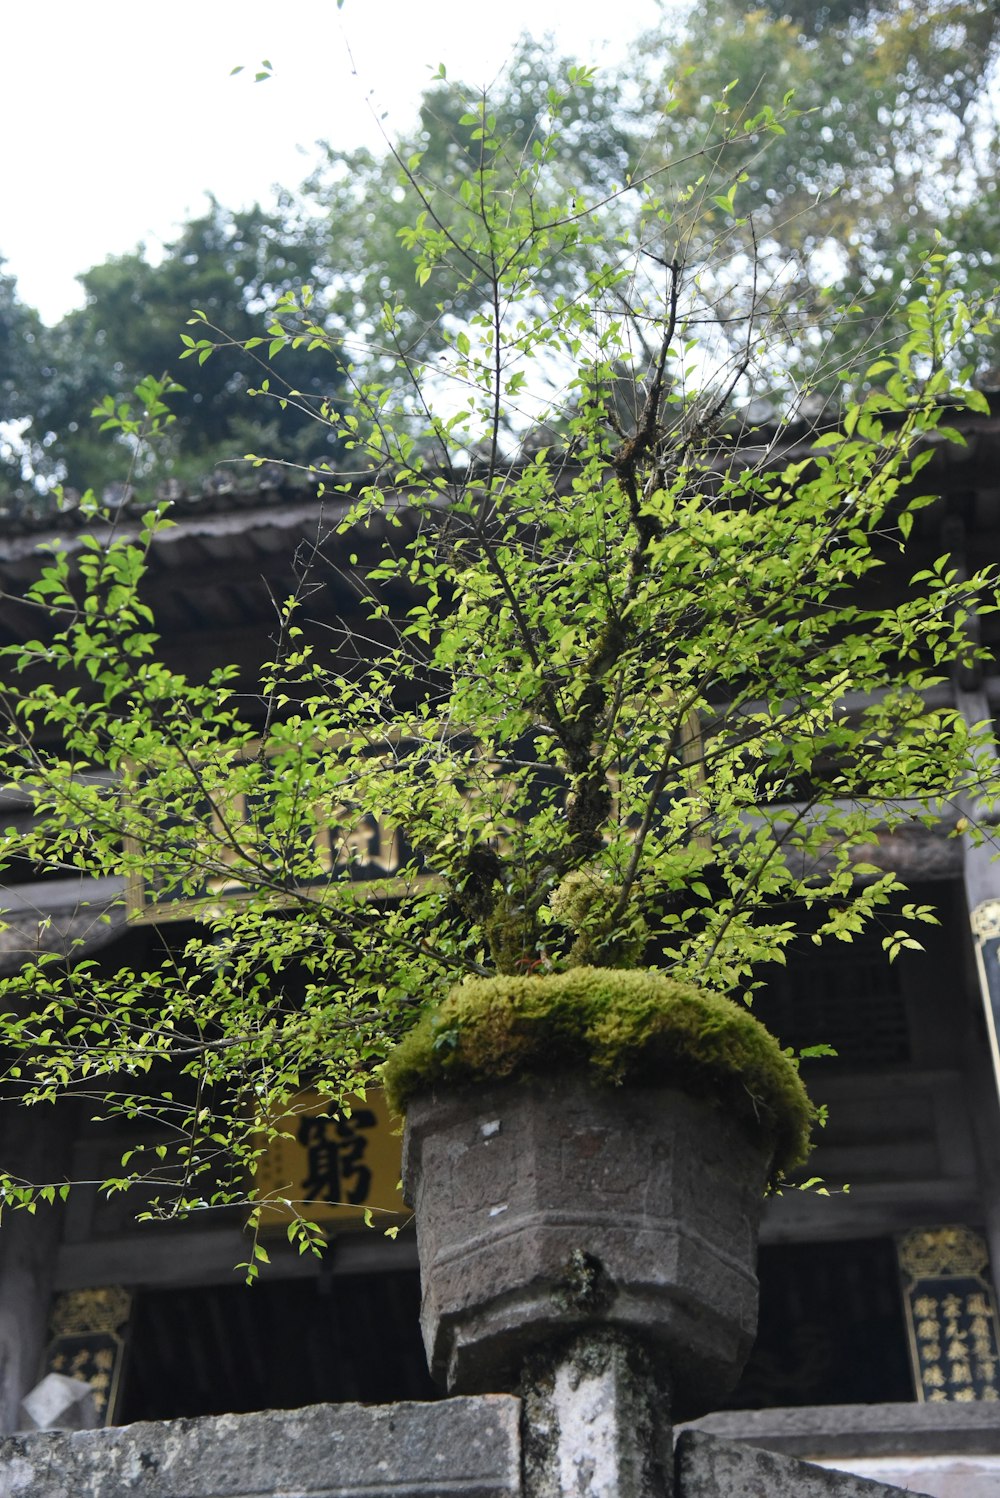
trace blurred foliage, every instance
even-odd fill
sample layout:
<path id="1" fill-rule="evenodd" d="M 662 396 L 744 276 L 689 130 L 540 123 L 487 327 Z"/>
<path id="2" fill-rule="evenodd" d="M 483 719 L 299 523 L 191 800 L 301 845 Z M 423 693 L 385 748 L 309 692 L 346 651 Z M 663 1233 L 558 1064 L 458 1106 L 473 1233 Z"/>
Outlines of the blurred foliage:
<path id="1" fill-rule="evenodd" d="M 490 96 L 492 134 L 504 143 L 491 188 L 501 199 L 553 126 L 561 136 L 560 160 L 532 207 L 539 225 L 558 200 L 600 202 L 628 233 L 642 194 L 614 197 L 620 186 L 656 175 L 661 199 L 675 204 L 674 221 L 645 262 L 651 283 L 676 258 L 701 269 L 702 337 L 717 349 L 742 323 L 748 298 L 785 324 L 779 371 L 758 369 L 749 387 L 766 394 L 783 378 L 805 389 L 835 384 L 842 370 L 905 331 L 901 311 L 931 250 L 956 249 L 964 292 L 975 299 L 996 285 L 1000 233 L 998 69 L 1000 9 L 995 0 L 767 0 L 750 9 L 739 0 L 702 0 L 679 27 L 675 15 L 637 41 L 629 67 L 567 97 L 549 86 L 569 65 L 547 44 L 524 39 Z M 81 489 L 129 479 L 150 490 L 164 477 L 197 484 L 216 464 L 258 452 L 292 464 L 336 464 L 341 456 L 323 405 L 343 399 L 346 380 L 380 374 L 397 390 L 414 387 L 491 291 L 490 268 L 468 259 L 444 298 L 434 277 L 418 284 L 403 235 L 421 211 L 446 226 L 459 270 L 479 205 L 475 201 L 481 156 L 467 90 L 440 72 L 425 91 L 414 127 L 379 151 L 326 147 L 301 189 L 283 192 L 271 210 L 230 211 L 213 200 L 207 214 L 186 223 L 158 259 L 140 248 L 83 274 L 85 305 L 48 330 L 0 274 L 0 487 L 30 494 L 59 480 Z M 703 201 L 708 179 L 694 172 L 706 110 L 740 126 L 792 95 L 784 133 L 763 131 L 739 187 L 742 219 Z M 185 389 L 171 398 L 177 419 L 151 461 L 100 434 L 90 414 L 108 393 L 121 399 L 146 375 L 169 375 Z M 272 367 L 268 340 L 245 349 L 277 317 L 291 327 L 290 307 L 304 286 L 302 326 L 321 325 L 327 352 L 321 362 L 286 337 Z M 582 237 L 561 265 L 550 265 L 547 294 L 580 295 L 600 268 Z M 180 338 L 196 308 L 229 350 L 207 363 L 181 358 Z M 1000 349 L 989 343 L 977 350 L 981 380 L 996 384 Z"/>
<path id="2" fill-rule="evenodd" d="M 489 292 L 489 277 L 469 263 L 467 276 L 443 303 L 436 283 L 416 284 L 412 256 L 400 237 L 421 208 L 450 229 L 458 249 L 468 238 L 476 221 L 478 180 L 483 155 L 470 112 L 471 90 L 439 73 L 423 96 L 415 127 L 380 153 L 323 146 L 322 160 L 303 186 L 301 198 L 287 207 L 298 213 L 303 237 L 313 236 L 319 273 L 352 355 L 366 362 L 387 298 L 397 306 L 395 347 L 375 349 L 388 363 L 401 350 L 418 360 L 441 349 L 443 326 L 471 315 Z M 554 126 L 560 130 L 563 158 L 541 191 L 534 208 L 539 219 L 552 209 L 558 193 L 572 193 L 592 201 L 623 184 L 635 151 L 634 125 L 618 78 L 598 76 L 587 93 L 556 94 L 551 80 L 566 73 L 570 63 L 554 55 L 552 46 L 525 38 L 489 96 L 493 134 L 504 143 L 501 161 L 495 162 L 497 194 L 509 194 L 516 176 Z M 408 176 L 418 170 L 425 200 L 416 204 Z M 551 292 L 557 292 L 561 268 L 553 268 Z M 580 265 L 565 266 L 566 275 L 579 275 Z"/>
<path id="3" fill-rule="evenodd" d="M 854 312 L 831 328 L 822 354 L 814 341 L 797 343 L 798 372 L 803 379 L 833 369 L 867 341 L 879 343 L 903 330 L 899 307 L 937 236 L 961 254 L 961 274 L 968 293 L 989 293 L 998 279 L 1000 115 L 996 86 L 1000 35 L 1000 8 L 991 0 L 832 0 L 816 7 L 807 0 L 767 0 L 755 9 L 733 0 L 707 0 L 693 8 L 682 36 L 647 35 L 639 46 L 638 74 L 645 97 L 659 100 L 663 124 L 648 131 L 645 162 L 674 158 L 690 142 L 691 120 L 711 101 L 720 101 L 736 120 L 792 93 L 799 117 L 783 136 L 770 138 L 754 164 L 742 196 L 753 207 L 741 232 L 730 236 L 729 276 L 716 280 L 721 312 L 754 255 L 782 286 L 792 333 L 821 308 L 823 295 L 854 300 Z M 996 364 L 996 347 L 980 349 L 982 365 Z"/>
<path id="4" fill-rule="evenodd" d="M 0 490 L 14 493 L 22 488 L 25 476 L 19 438 L 20 431 L 37 407 L 40 394 L 40 347 L 41 323 L 36 313 L 18 299 L 14 278 L 0 271 L 0 423 L 5 424 L 0 429 Z"/>

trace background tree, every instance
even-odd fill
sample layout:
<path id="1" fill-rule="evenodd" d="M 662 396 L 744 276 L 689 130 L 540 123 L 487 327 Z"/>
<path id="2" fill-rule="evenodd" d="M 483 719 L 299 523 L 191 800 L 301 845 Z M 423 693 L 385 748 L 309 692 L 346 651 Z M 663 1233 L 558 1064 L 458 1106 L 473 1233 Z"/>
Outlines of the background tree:
<path id="1" fill-rule="evenodd" d="M 19 299 L 14 278 L 0 271 L 0 500 L 23 493 L 29 477 L 21 436 L 40 402 L 43 383 L 41 367 L 41 342 L 43 331 L 40 317 Z"/>
<path id="2" fill-rule="evenodd" d="M 457 245 L 476 232 L 482 151 L 475 91 L 441 74 L 424 92 L 415 125 L 379 152 L 324 147 L 321 162 L 286 207 L 298 215 L 298 233 L 313 244 L 321 282 L 353 356 L 362 366 L 370 360 L 372 339 L 385 371 L 395 370 L 401 349 L 414 361 L 432 360 L 444 345 L 446 330 L 478 308 L 490 293 L 490 281 L 476 270 L 454 282 L 443 301 L 437 284 L 415 282 L 412 255 L 404 240 L 413 223 L 413 204 L 406 173 L 417 170 L 429 196 L 425 208 L 436 221 L 447 225 Z M 552 46 L 525 37 L 488 94 L 495 138 L 504 142 L 502 158 L 491 161 L 493 191 L 510 199 L 524 164 L 557 126 L 561 134 L 560 160 L 544 183 L 539 181 L 534 210 L 540 221 L 571 190 L 593 198 L 613 194 L 625 181 L 633 154 L 631 124 L 618 79 L 596 77 L 590 89 L 565 95 L 552 87 L 552 78 L 565 75 L 572 61 L 555 57 Z M 388 297 L 396 303 L 394 344 L 379 343 L 382 308 Z M 549 291 L 583 272 L 576 258 L 571 265 L 549 267 Z"/>
<path id="3" fill-rule="evenodd" d="M 739 0 L 710 0 L 692 8 L 680 36 L 648 35 L 640 48 L 645 96 L 676 107 L 667 130 L 651 134 L 675 154 L 704 106 L 723 97 L 734 119 L 754 115 L 761 100 L 794 91 L 794 107 L 802 112 L 794 130 L 775 140 L 747 168 L 754 209 L 742 231 L 729 235 L 729 269 L 720 268 L 716 293 L 724 300 L 756 254 L 765 273 L 783 279 L 790 329 L 800 315 L 813 323 L 825 292 L 853 309 L 825 326 L 825 338 L 788 339 L 799 377 L 836 372 L 837 363 L 870 337 L 882 341 L 901 330 L 898 311 L 902 294 L 939 236 L 958 252 L 957 273 L 972 292 L 989 292 L 997 280 L 997 174 L 1000 145 L 997 75 L 1000 14 L 990 0 L 845 0 L 817 7 L 794 0 L 772 0 L 751 9 Z M 986 343 L 977 350 L 984 367 L 996 362 L 996 348 Z"/>
<path id="4" fill-rule="evenodd" d="M 691 9 L 683 26 L 642 38 L 633 66 L 577 95 L 552 95 L 549 80 L 568 65 L 526 38 L 490 96 L 496 134 L 507 155 L 492 163 L 494 191 L 505 194 L 558 115 L 562 158 L 533 205 L 539 223 L 565 189 L 606 199 L 622 233 L 632 230 L 638 195 L 615 196 L 617 189 L 654 171 L 662 201 L 671 199 L 676 232 L 648 250 L 636 278 L 658 296 L 675 245 L 702 261 L 702 310 L 691 334 L 718 352 L 733 331 L 736 360 L 751 265 L 758 306 L 766 291 L 785 322 L 785 342 L 767 370 L 751 365 L 738 396 L 769 392 L 781 380 L 830 388 L 857 351 L 906 335 L 897 308 L 939 233 L 958 254 L 956 273 L 974 296 L 995 282 L 998 211 L 997 10 L 986 0 L 836 0 L 815 8 L 799 0 L 769 0 L 752 10 L 736 0 L 710 0 Z M 90 413 L 109 393 L 120 402 L 144 375 L 169 373 L 188 389 L 172 397 L 178 418 L 145 483 L 172 476 L 198 483 L 215 464 L 257 450 L 308 465 L 337 457 L 332 431 L 308 416 L 342 393 L 345 367 L 405 386 L 443 355 L 451 333 L 481 306 L 491 284 L 481 267 L 454 281 L 445 297 L 433 276 L 418 285 L 403 237 L 412 221 L 405 171 L 419 160 L 431 215 L 453 231 L 453 251 L 475 227 L 475 192 L 482 155 L 475 117 L 475 92 L 441 76 L 427 88 L 414 126 L 380 151 L 326 149 L 301 190 L 285 192 L 273 209 L 233 213 L 218 204 L 183 228 L 158 261 L 140 251 L 110 260 L 83 276 L 87 304 L 47 330 L 4 281 L 0 330 L 9 330 L 2 413 L 10 422 L 0 483 L 30 504 L 38 487 L 63 477 L 73 488 L 102 487 L 127 475 L 132 453 L 98 439 Z M 784 137 L 765 130 L 744 164 L 754 211 L 736 223 L 683 163 L 702 146 L 702 113 L 718 101 L 731 121 L 748 121 L 792 90 L 799 119 Z M 240 359 L 237 350 L 273 311 L 292 326 L 287 297 L 305 284 L 314 291 L 300 318 L 342 338 L 321 372 L 301 347 L 286 346 L 272 372 L 264 342 Z M 179 334 L 196 306 L 233 340 L 228 357 L 180 362 Z M 577 294 L 594 268 L 580 240 L 563 264 L 548 267 L 547 293 Z M 1000 365 L 1000 351 L 986 338 L 975 349 L 983 375 Z M 270 394 L 247 403 L 244 393 L 270 378 Z M 291 389 L 303 392 L 282 408 L 273 397 Z M 382 319 L 387 297 L 396 307 L 391 326 Z M 636 348 L 642 344 L 642 317 L 632 324 Z"/>
<path id="5" fill-rule="evenodd" d="M 311 280 L 313 247 L 290 236 L 283 218 L 257 208 L 233 213 L 214 201 L 207 214 L 188 223 L 157 261 L 140 251 L 110 259 L 82 275 L 86 303 L 44 334 L 44 379 L 34 401 L 29 439 L 35 472 L 46 479 L 58 478 L 81 490 L 126 478 L 131 454 L 107 443 L 90 414 L 108 394 L 120 402 L 145 375 L 168 375 L 180 386 L 170 396 L 175 421 L 158 448 L 150 471 L 139 473 L 148 490 L 155 480 L 168 477 L 199 482 L 217 465 L 262 449 L 304 466 L 338 454 L 329 426 L 316 419 L 324 402 L 338 400 L 344 388 L 345 369 L 336 355 L 307 358 L 302 350 L 287 349 L 272 369 L 264 346 L 249 355 L 239 346 L 262 326 L 287 289 Z M 234 341 L 228 353 L 210 363 L 182 362 L 184 332 L 196 308 Z M 267 385 L 270 390 L 249 400 L 247 391 Z"/>

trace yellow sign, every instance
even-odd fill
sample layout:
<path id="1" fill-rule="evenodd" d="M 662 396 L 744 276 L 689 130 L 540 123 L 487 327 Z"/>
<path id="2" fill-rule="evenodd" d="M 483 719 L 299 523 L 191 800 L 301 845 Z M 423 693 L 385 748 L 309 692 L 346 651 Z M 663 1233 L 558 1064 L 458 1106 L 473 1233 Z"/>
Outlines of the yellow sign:
<path id="1" fill-rule="evenodd" d="M 350 1115 L 335 1110 L 317 1093 L 300 1093 L 294 1105 L 277 1123 L 281 1135 L 271 1141 L 256 1167 L 255 1193 L 259 1199 L 275 1200 L 280 1204 L 264 1209 L 262 1226 L 280 1229 L 295 1215 L 337 1231 L 364 1225 L 366 1214 L 371 1212 L 375 1226 L 389 1226 L 405 1212 L 399 1183 L 401 1171 L 401 1137 L 380 1091 L 372 1089 L 352 1102 Z"/>

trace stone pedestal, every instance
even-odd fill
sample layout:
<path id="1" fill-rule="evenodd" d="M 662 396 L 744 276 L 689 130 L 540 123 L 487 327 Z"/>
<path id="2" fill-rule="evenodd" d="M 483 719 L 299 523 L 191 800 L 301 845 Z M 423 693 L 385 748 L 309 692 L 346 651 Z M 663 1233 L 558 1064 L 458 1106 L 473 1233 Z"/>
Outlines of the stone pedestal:
<path id="1" fill-rule="evenodd" d="M 579 1075 L 443 1090 L 417 1098 L 409 1105 L 403 1167 L 404 1193 L 415 1208 L 423 1290 L 422 1324 L 431 1372 L 450 1392 L 493 1392 L 515 1387 L 526 1357 L 538 1347 L 553 1348 L 580 1331 L 612 1330 L 642 1345 L 667 1379 L 683 1386 L 686 1400 L 707 1407 L 736 1382 L 756 1332 L 755 1240 L 770 1158 L 763 1146 L 717 1108 L 676 1091 L 648 1087 L 604 1088 Z"/>

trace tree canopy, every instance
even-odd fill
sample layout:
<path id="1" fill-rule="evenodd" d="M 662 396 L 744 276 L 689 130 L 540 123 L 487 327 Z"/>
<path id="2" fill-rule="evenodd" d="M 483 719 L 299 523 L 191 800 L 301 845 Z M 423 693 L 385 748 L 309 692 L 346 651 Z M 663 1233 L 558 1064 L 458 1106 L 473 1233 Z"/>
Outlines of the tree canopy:
<path id="1" fill-rule="evenodd" d="M 425 91 L 414 127 L 398 140 L 388 140 L 382 153 L 324 147 L 321 161 L 302 188 L 303 232 L 316 236 L 316 257 L 331 306 L 359 363 L 367 363 L 371 337 L 391 368 L 398 349 L 378 343 L 381 310 L 388 296 L 397 302 L 396 338 L 412 359 L 420 360 L 441 350 L 443 327 L 474 310 L 489 293 L 488 279 L 473 275 L 454 287 L 445 306 L 435 285 L 414 283 L 412 256 L 404 241 L 413 223 L 412 199 L 407 187 L 407 172 L 417 168 L 431 198 L 426 207 L 436 220 L 447 224 L 457 244 L 475 231 L 482 150 L 473 90 L 441 74 Z M 502 158 L 492 163 L 494 192 L 508 196 L 523 165 L 556 122 L 562 132 L 562 159 L 550 182 L 540 183 L 534 212 L 541 218 L 561 201 L 567 190 L 601 197 L 621 186 L 629 170 L 635 143 L 619 80 L 596 78 L 588 91 L 564 95 L 551 82 L 572 66 L 572 60 L 556 58 L 550 45 L 524 38 L 489 98 L 496 139 L 504 141 Z M 550 266 L 553 293 L 559 278 L 579 268 Z"/>
<path id="2" fill-rule="evenodd" d="M 815 6 L 799 0 L 705 0 L 678 23 L 637 40 L 631 65 L 572 96 L 551 93 L 551 81 L 572 64 L 527 38 L 489 96 L 494 128 L 507 156 L 493 163 L 493 191 L 508 195 L 522 161 L 538 148 L 558 115 L 562 159 L 533 206 L 539 222 L 567 190 L 604 203 L 625 233 L 637 198 L 616 191 L 654 171 L 684 236 L 698 233 L 704 291 L 700 338 L 717 342 L 739 326 L 749 267 L 756 266 L 758 302 L 767 285 L 787 331 L 780 359 L 755 377 L 758 394 L 780 379 L 829 391 L 864 349 L 907 337 L 901 307 L 938 244 L 957 253 L 956 272 L 971 295 L 987 294 L 997 279 L 1000 21 L 991 0 L 835 0 Z M 435 280 L 415 283 L 405 237 L 414 217 L 405 175 L 417 164 L 432 201 L 423 206 L 460 240 L 474 229 L 481 142 L 475 138 L 475 91 L 441 75 L 426 90 L 414 125 L 378 152 L 326 147 L 302 187 L 287 189 L 271 208 L 234 212 L 213 201 L 208 213 L 184 225 L 159 257 L 138 249 L 84 273 L 85 306 L 46 329 L 6 277 L 0 285 L 0 338 L 7 340 L 0 410 L 6 433 L 0 484 L 26 494 L 61 479 L 78 490 L 128 478 L 132 453 L 99 440 L 90 414 L 109 395 L 122 402 L 142 377 L 169 374 L 185 389 L 170 396 L 177 419 L 150 472 L 130 475 L 151 493 L 159 477 L 196 482 L 218 462 L 261 451 L 307 465 L 337 457 L 332 428 L 310 418 L 343 393 L 346 368 L 358 379 L 379 372 L 400 387 L 447 350 L 449 332 L 489 295 L 489 277 L 469 275 L 442 298 Z M 743 123 L 788 96 L 786 133 L 762 132 L 744 167 L 754 210 L 719 234 L 723 211 L 684 165 L 701 144 L 705 112 L 717 107 Z M 287 297 L 312 288 L 306 318 L 342 340 L 325 369 L 289 345 L 272 371 L 265 343 L 240 360 L 236 351 Z M 197 307 L 233 341 L 227 360 L 180 362 L 180 334 Z M 548 293 L 577 294 L 594 268 L 578 242 L 571 259 L 549 266 Z M 982 375 L 1000 364 L 999 349 L 983 338 L 975 348 Z M 640 268 L 647 281 L 669 248 L 665 243 Z M 387 298 L 396 306 L 391 327 L 382 316 Z"/>
<path id="3" fill-rule="evenodd" d="M 28 424 L 41 399 L 40 344 L 43 327 L 36 313 L 19 300 L 14 278 L 0 271 L 0 422 L 6 426 L 5 434 L 0 440 L 0 497 L 20 491 L 27 478 L 20 442 L 21 430 Z"/>

